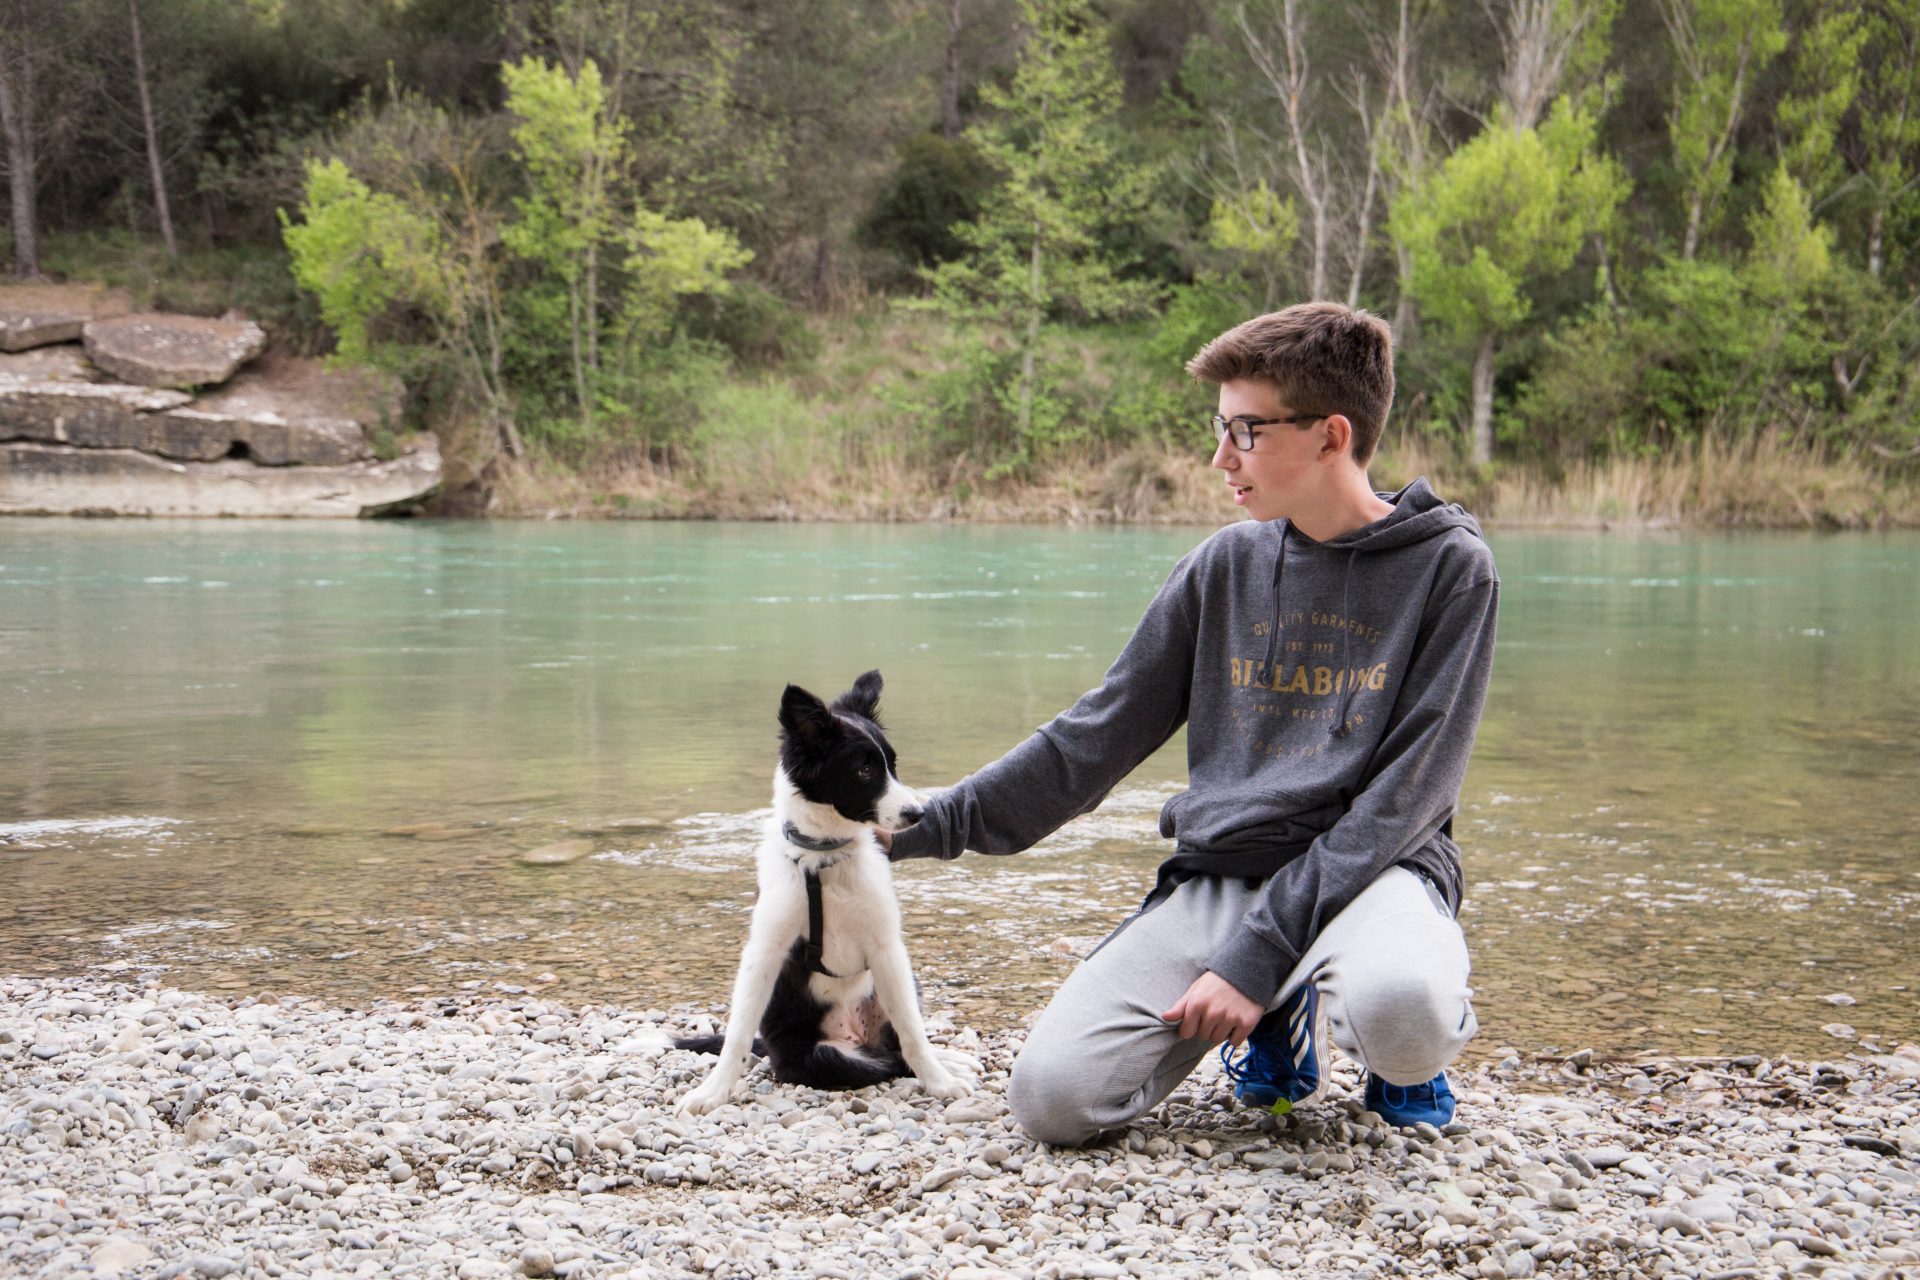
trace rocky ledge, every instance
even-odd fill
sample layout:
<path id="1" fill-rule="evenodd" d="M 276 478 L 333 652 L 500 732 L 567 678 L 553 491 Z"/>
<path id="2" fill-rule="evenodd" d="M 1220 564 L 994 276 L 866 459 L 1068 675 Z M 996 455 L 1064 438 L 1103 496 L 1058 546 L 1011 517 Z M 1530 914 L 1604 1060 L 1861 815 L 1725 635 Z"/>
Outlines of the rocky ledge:
<path id="1" fill-rule="evenodd" d="M 657 1046 L 662 1028 L 699 1030 L 697 1018 L 478 993 L 350 1011 L 292 998 L 227 1001 L 160 987 L 15 978 L 0 985 L 0 1273 L 26 1275 L 764 1276 L 885 1277 L 1312 1275 L 1742 1277 L 1805 1274 L 1894 1277 L 1920 1269 L 1920 1047 L 1813 1062 L 1759 1058 L 1633 1062 L 1519 1058 L 1453 1073 L 1461 1110 L 1446 1129 L 1393 1130 L 1356 1104 L 1352 1070 L 1338 1063 L 1333 1098 L 1284 1119 L 1237 1109 L 1211 1066 L 1144 1122 L 1088 1150 L 1051 1149 L 1026 1140 L 1008 1117 L 1003 1088 L 1018 1036 L 957 1032 L 936 1014 L 936 1039 L 981 1063 L 978 1095 L 943 1104 L 906 1082 L 850 1094 L 819 1094 L 754 1077 L 747 1098 L 700 1120 L 675 1116 L 673 1105 L 711 1060 Z"/>
<path id="2" fill-rule="evenodd" d="M 113 316 L 107 301 L 82 320 L 85 344 L 59 339 L 67 328 L 39 321 L 64 297 L 67 320 L 81 313 L 88 299 L 71 286 L 49 286 L 69 291 L 54 300 L 0 286 L 0 394 L 0 514 L 226 516 L 361 516 L 410 509 L 435 491 L 443 476 L 436 442 L 425 434 L 399 445 L 399 457 L 375 458 L 375 433 L 392 433 L 400 421 L 402 387 L 387 374 L 273 354 L 256 359 L 266 337 L 252 322 L 148 314 Z"/>
<path id="3" fill-rule="evenodd" d="M 84 328 L 91 320 L 112 318 L 128 313 L 131 303 L 124 291 L 89 285 L 53 284 L 0 284 L 0 352 L 18 352 L 54 343 L 74 343 L 82 340 Z"/>

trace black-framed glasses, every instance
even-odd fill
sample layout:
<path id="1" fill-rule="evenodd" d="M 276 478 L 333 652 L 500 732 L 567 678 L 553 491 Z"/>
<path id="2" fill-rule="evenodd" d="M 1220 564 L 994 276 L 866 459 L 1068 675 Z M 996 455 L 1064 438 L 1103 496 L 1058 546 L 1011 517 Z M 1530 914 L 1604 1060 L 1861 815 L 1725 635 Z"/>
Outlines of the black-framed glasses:
<path id="1" fill-rule="evenodd" d="M 1210 420 L 1216 443 L 1223 442 L 1230 436 L 1236 448 L 1244 451 L 1252 449 L 1257 436 L 1253 428 L 1275 425 L 1299 425 L 1322 420 L 1330 415 L 1297 415 L 1285 417 L 1259 419 L 1240 414 L 1230 419 L 1215 414 Z"/>

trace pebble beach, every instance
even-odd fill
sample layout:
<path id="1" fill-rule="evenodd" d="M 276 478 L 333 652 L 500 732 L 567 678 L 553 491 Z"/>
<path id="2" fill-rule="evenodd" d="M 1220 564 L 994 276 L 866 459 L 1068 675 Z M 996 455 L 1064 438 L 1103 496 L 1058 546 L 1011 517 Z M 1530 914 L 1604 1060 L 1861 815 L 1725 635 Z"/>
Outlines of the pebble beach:
<path id="1" fill-rule="evenodd" d="M 751 1075 L 737 1102 L 699 1119 L 672 1110 L 711 1060 L 658 1046 L 661 1035 L 710 1029 L 696 1012 L 565 1005 L 530 994 L 481 994 L 348 1008 L 297 998 L 224 998 L 154 985 L 0 977 L 0 1276 L 896 1277 L 1089 1276 L 1671 1276 L 1718 1280 L 1779 1275 L 1920 1276 L 1920 1046 L 1837 1045 L 1832 1057 L 1611 1060 L 1586 1052 L 1543 1058 L 1512 1051 L 1452 1072 L 1460 1112 L 1446 1129 L 1394 1130 L 1360 1107 L 1356 1069 L 1337 1060 L 1330 1098 L 1282 1118 L 1238 1108 L 1211 1062 L 1149 1118 L 1087 1150 L 1040 1147 L 1015 1129 L 1003 1098 L 1019 1032 L 980 1034 L 933 1013 L 934 1041 L 980 1063 L 975 1096 L 941 1103 L 906 1082 L 852 1094 L 816 1094 Z"/>

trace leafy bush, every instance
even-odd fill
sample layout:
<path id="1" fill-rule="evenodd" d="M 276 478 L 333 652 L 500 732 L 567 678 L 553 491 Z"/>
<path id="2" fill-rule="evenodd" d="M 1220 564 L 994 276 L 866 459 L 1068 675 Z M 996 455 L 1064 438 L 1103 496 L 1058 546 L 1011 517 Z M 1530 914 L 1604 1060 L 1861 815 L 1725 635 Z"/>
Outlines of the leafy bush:
<path id="1" fill-rule="evenodd" d="M 739 281 L 725 291 L 689 299 L 684 310 L 688 334 L 725 346 L 742 367 L 762 370 L 783 364 L 808 364 L 819 355 L 820 337 L 808 326 L 805 316 L 774 292 L 752 281 Z"/>
<path id="2" fill-rule="evenodd" d="M 900 143 L 893 177 L 860 227 L 861 240 L 897 255 L 910 267 L 927 267 L 961 257 L 966 250 L 953 228 L 974 219 L 995 181 L 992 170 L 965 139 L 950 141 L 936 133 L 918 133 Z"/>

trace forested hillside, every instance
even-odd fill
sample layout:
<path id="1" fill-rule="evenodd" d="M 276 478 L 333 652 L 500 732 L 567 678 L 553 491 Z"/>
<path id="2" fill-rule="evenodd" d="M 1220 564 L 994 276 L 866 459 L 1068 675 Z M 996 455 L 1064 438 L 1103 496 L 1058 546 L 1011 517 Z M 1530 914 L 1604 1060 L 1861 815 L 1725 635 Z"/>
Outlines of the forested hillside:
<path id="1" fill-rule="evenodd" d="M 1382 470 L 1390 480 L 1426 467 L 1494 515 L 1860 524 L 1915 520 L 1920 416 L 1920 0 L 1234 0 L 492 0 L 0 0 L 0 151 L 11 198 L 0 258 L 14 275 L 106 280 L 175 310 L 245 309 L 289 349 L 375 361 L 405 375 L 418 421 L 441 432 L 459 475 L 503 509 L 653 514 L 1168 516 L 1208 514 L 1206 392 L 1185 383 L 1180 365 L 1204 339 L 1252 313 L 1315 297 L 1367 306 L 1394 323 L 1402 384 Z"/>

